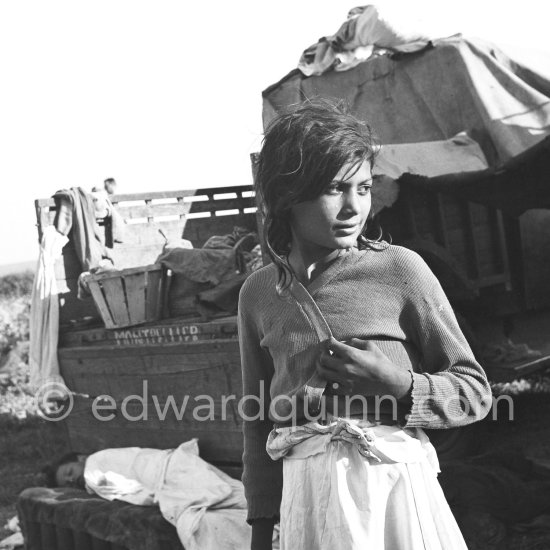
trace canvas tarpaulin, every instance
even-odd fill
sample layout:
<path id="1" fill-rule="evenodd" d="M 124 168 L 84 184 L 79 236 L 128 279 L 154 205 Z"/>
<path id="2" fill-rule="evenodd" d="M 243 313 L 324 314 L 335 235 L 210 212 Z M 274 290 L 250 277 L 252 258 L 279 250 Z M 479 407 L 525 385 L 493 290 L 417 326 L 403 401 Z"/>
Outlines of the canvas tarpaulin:
<path id="1" fill-rule="evenodd" d="M 523 213 L 518 221 L 506 220 L 509 235 L 517 231 L 518 239 L 514 238 L 513 258 L 522 263 L 513 268 L 521 274 L 524 297 L 529 308 L 550 305 L 550 291 L 546 283 L 550 275 L 550 265 L 546 260 L 550 246 L 550 211 L 540 209 L 548 207 L 547 160 L 539 159 L 537 169 L 510 171 L 507 178 L 503 178 L 499 166 L 540 143 L 550 132 L 550 77 L 513 60 L 493 45 L 457 35 L 432 41 L 433 47 L 411 54 L 398 53 L 375 56 L 344 72 L 330 71 L 318 76 L 306 77 L 296 69 L 263 92 L 264 127 L 282 110 L 307 98 L 323 97 L 345 100 L 357 116 L 371 123 L 382 144 L 415 144 L 449 139 L 461 132 L 465 132 L 480 145 L 490 167 L 498 169 L 492 173 L 466 175 L 466 181 L 458 177 L 422 183 L 446 192 L 459 193 L 464 190 L 464 197 L 504 209 L 506 213 L 517 215 Z M 460 187 L 450 188 L 461 180 Z"/>
<path id="2" fill-rule="evenodd" d="M 408 144 L 409 143 L 383 145 L 379 154 L 376 158 L 373 173 L 386 175 L 397 180 L 403 173 L 411 173 L 429 177 L 462 171 L 477 171 L 486 169 L 488 165 L 484 154 L 478 144 L 465 133 L 461 133 L 447 140 Z"/>
<path id="3" fill-rule="evenodd" d="M 345 99 L 357 115 L 371 124 L 382 143 L 411 143 L 446 140 L 464 131 L 479 143 L 491 166 L 505 161 L 537 143 L 550 131 L 550 79 L 514 62 L 493 46 L 482 41 L 467 39 L 459 35 L 433 41 L 433 48 L 406 55 L 385 55 L 372 58 L 345 72 L 330 71 L 319 76 L 304 77 L 297 69 L 263 92 L 263 108 L 264 126 L 283 108 L 308 98 L 329 97 Z"/>

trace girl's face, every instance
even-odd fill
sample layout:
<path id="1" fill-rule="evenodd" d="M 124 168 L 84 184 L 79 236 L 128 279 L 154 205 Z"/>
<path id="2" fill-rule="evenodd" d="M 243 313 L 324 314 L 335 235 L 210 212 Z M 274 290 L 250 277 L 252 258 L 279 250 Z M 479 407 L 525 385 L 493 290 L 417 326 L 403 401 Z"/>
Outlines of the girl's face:
<path id="1" fill-rule="evenodd" d="M 343 166 L 331 183 L 326 191 L 317 198 L 297 204 L 291 210 L 292 249 L 297 248 L 304 260 L 312 263 L 319 260 L 335 249 L 343 249 L 352 247 L 356 243 L 357 239 L 363 228 L 371 207 L 371 195 L 372 177 L 369 163 L 365 161 L 360 166 L 348 164 Z"/>
<path id="2" fill-rule="evenodd" d="M 78 461 L 73 461 L 61 465 L 58 468 L 55 475 L 57 486 L 62 487 L 84 487 L 84 477 L 83 479 L 85 465 L 84 462 Z"/>

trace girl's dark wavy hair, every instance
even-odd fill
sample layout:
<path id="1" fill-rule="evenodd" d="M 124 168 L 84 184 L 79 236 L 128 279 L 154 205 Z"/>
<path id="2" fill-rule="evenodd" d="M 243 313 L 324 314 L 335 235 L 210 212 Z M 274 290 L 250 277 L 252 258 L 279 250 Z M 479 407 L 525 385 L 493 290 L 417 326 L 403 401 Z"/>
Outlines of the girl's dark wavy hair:
<path id="1" fill-rule="evenodd" d="M 358 166 L 365 161 L 372 167 L 380 147 L 369 125 L 353 116 L 345 103 L 321 99 L 314 99 L 292 106 L 285 112 L 277 116 L 267 127 L 257 162 L 255 183 L 259 206 L 264 217 L 264 238 L 267 251 L 279 273 L 277 288 L 280 293 L 287 288 L 292 278 L 292 272 L 283 257 L 289 255 L 291 239 L 290 216 L 291 207 L 299 203 L 317 198 L 325 191 L 336 175 L 344 165 Z M 382 232 L 374 221 L 372 211 L 358 240 L 359 249 L 381 247 Z"/>
<path id="2" fill-rule="evenodd" d="M 58 486 L 56 477 L 58 469 L 63 465 L 69 463 L 78 461 L 80 453 L 74 452 L 69 452 L 58 458 L 53 461 L 42 468 L 41 472 L 44 477 L 44 482 L 47 487 L 56 487 Z"/>

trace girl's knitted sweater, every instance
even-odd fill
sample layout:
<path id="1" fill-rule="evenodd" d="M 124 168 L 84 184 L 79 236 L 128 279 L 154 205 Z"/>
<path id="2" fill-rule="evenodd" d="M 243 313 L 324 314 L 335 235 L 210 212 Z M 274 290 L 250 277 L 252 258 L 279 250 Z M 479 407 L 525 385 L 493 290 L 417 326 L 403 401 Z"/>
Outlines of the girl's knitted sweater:
<path id="1" fill-rule="evenodd" d="M 412 372 L 412 387 L 406 413 L 398 418 L 392 417 L 406 427 L 445 428 L 461 426 L 483 418 L 491 407 L 491 392 L 485 373 L 477 362 L 459 327 L 451 307 L 438 281 L 419 255 L 403 247 L 389 245 L 380 249 L 352 250 L 338 258 L 306 287 L 337 340 L 347 341 L 354 337 L 372 340 L 395 364 Z M 291 291 L 279 296 L 276 290 L 277 270 L 273 263 L 252 274 L 241 288 L 239 304 L 239 335 L 243 377 L 244 463 L 243 479 L 248 505 L 248 519 L 278 517 L 282 486 L 282 463 L 269 458 L 265 449 L 267 437 L 275 422 L 299 420 L 309 411 L 306 386 L 314 375 L 321 344 L 307 311 Z M 372 408 L 372 399 L 367 400 L 369 409 L 365 411 L 365 400 L 354 400 L 353 405 L 344 411 L 341 401 L 331 409 L 326 395 L 327 409 L 335 415 L 360 414 L 388 419 L 388 401 Z M 289 409 L 290 397 L 296 400 Z"/>

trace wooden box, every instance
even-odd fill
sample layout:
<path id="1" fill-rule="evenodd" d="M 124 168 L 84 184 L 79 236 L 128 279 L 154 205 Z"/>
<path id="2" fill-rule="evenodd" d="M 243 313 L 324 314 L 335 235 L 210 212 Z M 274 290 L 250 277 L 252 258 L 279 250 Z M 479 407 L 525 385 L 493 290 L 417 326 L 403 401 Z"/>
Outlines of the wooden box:
<path id="1" fill-rule="evenodd" d="M 159 263 L 148 266 L 90 274 L 83 277 L 83 281 L 87 286 L 92 295 L 96 306 L 107 328 L 121 328 L 161 320 L 165 298 L 165 271 Z"/>

